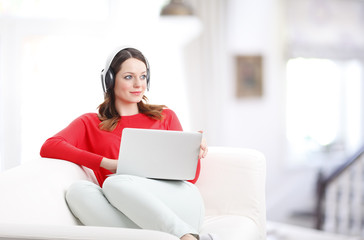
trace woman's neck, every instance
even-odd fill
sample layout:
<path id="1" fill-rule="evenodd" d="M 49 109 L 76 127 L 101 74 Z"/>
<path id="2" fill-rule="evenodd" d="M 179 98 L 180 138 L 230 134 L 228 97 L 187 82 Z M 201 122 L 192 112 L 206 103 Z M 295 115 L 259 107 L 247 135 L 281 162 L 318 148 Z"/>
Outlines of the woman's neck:
<path id="1" fill-rule="evenodd" d="M 129 116 L 134 115 L 139 113 L 139 109 L 137 103 L 124 104 L 120 104 L 116 103 L 116 109 L 120 116 Z"/>

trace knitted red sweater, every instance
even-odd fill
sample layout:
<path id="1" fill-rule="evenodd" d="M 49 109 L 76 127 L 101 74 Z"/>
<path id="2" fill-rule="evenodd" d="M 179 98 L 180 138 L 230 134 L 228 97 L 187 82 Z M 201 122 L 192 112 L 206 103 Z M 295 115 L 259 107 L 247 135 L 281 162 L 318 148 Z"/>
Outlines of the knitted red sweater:
<path id="1" fill-rule="evenodd" d="M 71 124 L 54 136 L 45 141 L 39 154 L 43 157 L 67 160 L 89 168 L 93 170 L 100 186 L 101 186 L 109 174 L 113 174 L 110 171 L 100 167 L 100 164 L 103 157 L 113 159 L 117 159 L 119 155 L 119 151 L 123 128 L 137 128 L 152 129 L 173 130 L 182 131 L 181 125 L 175 113 L 169 109 L 163 109 L 164 118 L 162 121 L 152 119 L 143 114 L 138 114 L 130 116 L 123 116 L 114 130 L 110 132 L 99 129 L 99 125 L 100 121 L 96 113 L 87 113 L 74 120 Z M 195 183 L 199 177 L 200 167 L 200 161 L 199 161 L 195 179 L 189 182 Z"/>

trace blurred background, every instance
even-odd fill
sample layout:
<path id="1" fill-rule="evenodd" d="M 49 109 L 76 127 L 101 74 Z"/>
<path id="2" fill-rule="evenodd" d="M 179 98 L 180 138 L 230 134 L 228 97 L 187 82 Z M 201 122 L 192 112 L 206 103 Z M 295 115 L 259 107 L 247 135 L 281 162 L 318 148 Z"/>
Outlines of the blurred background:
<path id="1" fill-rule="evenodd" d="M 83 113 L 96 111 L 103 98 L 100 75 L 107 57 L 115 48 L 127 45 L 139 48 L 148 58 L 151 68 L 151 87 L 147 95 L 151 103 L 165 104 L 176 112 L 185 130 L 203 130 L 210 146 L 227 146 L 253 148 L 265 154 L 267 162 L 267 216 L 269 220 L 310 227 L 315 227 L 316 192 L 319 173 L 328 175 L 364 146 L 364 116 L 363 112 L 364 94 L 364 0 L 193 0 L 187 1 L 143 0 L 0 0 L 0 172 L 39 157 L 41 144 Z"/>

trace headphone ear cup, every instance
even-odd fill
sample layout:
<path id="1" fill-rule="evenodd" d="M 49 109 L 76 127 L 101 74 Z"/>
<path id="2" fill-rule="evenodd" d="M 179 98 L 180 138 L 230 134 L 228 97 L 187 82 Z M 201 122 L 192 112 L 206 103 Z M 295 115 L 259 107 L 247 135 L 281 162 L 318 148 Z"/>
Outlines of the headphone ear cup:
<path id="1" fill-rule="evenodd" d="M 147 70 L 147 89 L 149 92 L 150 84 L 150 70 L 148 65 Z"/>
<path id="2" fill-rule="evenodd" d="M 110 90 L 108 89 L 113 89 L 114 85 L 114 74 L 112 70 L 112 69 L 109 68 L 107 72 L 105 74 L 105 83 L 106 91 Z"/>

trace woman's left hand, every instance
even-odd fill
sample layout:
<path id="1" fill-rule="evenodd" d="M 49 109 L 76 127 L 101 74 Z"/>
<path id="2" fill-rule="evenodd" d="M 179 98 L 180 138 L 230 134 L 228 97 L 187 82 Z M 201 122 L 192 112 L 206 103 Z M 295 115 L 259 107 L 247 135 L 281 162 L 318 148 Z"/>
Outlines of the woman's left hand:
<path id="1" fill-rule="evenodd" d="M 207 143 L 205 138 L 202 138 L 201 145 L 200 143 L 200 148 L 199 159 L 204 158 L 206 157 L 208 150 L 208 148 Z M 198 132 L 203 133 L 202 129 L 201 131 Z"/>

